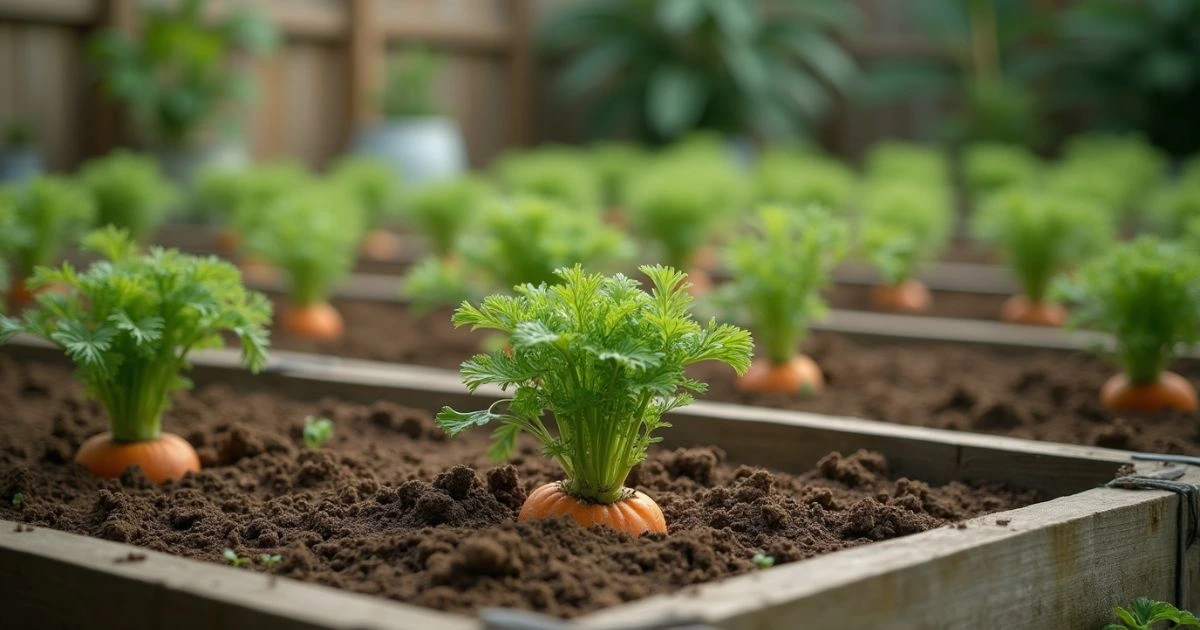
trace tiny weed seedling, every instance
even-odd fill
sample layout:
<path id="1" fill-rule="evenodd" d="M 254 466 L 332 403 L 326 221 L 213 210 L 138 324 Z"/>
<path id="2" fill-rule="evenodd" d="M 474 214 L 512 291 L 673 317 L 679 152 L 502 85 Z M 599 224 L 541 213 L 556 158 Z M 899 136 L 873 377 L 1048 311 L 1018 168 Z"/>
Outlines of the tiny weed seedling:
<path id="1" fill-rule="evenodd" d="M 23 508 L 25 500 L 23 493 L 18 492 L 13 495 L 11 501 L 14 508 L 21 509 Z"/>
<path id="2" fill-rule="evenodd" d="M 1165 627 L 1157 624 L 1164 622 L 1168 624 L 1165 628 L 1188 629 L 1200 628 L 1200 618 L 1187 611 L 1181 611 L 1171 604 L 1143 597 L 1137 599 L 1127 607 L 1118 607 L 1114 609 L 1113 614 L 1120 622 L 1106 625 L 1103 630 L 1154 630 Z"/>
<path id="3" fill-rule="evenodd" d="M 305 417 L 305 423 L 302 434 L 303 442 L 306 447 L 311 449 L 315 449 L 319 448 L 323 445 L 332 437 L 334 426 L 332 421 L 326 418 L 318 418 L 311 416 Z"/>
<path id="4" fill-rule="evenodd" d="M 756 552 L 751 561 L 760 569 L 765 569 L 773 567 L 775 563 L 775 558 L 762 552 Z"/>
<path id="5" fill-rule="evenodd" d="M 264 567 L 270 569 L 282 561 L 282 557 L 278 554 L 261 554 L 259 557 L 259 564 Z"/>
<path id="6" fill-rule="evenodd" d="M 246 566 L 251 560 L 251 558 L 244 556 L 239 556 L 232 548 L 223 548 L 222 557 L 228 561 L 233 566 L 239 568 Z"/>

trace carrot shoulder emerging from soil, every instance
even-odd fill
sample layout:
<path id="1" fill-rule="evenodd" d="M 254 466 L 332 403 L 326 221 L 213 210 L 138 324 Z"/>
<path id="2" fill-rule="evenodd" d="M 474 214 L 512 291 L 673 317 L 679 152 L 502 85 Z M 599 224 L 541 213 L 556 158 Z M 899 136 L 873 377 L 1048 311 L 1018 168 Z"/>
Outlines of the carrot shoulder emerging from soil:
<path id="1" fill-rule="evenodd" d="M 437 416 L 438 424 L 452 436 L 473 427 L 496 423 L 490 455 L 503 460 L 513 451 L 519 433 L 530 433 L 562 468 L 566 479 L 534 490 L 520 511 L 520 521 L 565 515 L 582 525 L 604 524 L 634 536 L 666 530 L 665 518 L 649 496 L 624 486 L 631 469 L 644 459 L 657 429 L 668 426 L 662 415 L 692 401 L 691 394 L 705 386 L 684 376 L 685 366 L 711 360 L 726 363 L 742 374 L 749 368 L 752 344 L 748 331 L 713 321 L 702 327 L 690 314 L 691 299 L 686 274 L 667 267 L 641 267 L 653 286 L 648 293 L 629 277 L 589 274 L 577 266 L 557 271 L 558 284 L 517 285 L 513 295 L 491 295 L 478 306 L 466 303 L 454 313 L 454 325 L 496 330 L 507 336 L 509 350 L 478 355 L 461 365 L 464 382 L 471 391 L 484 384 L 498 384 L 515 393 L 485 410 L 464 413 L 445 407 Z M 554 432 L 543 420 L 552 416 Z"/>

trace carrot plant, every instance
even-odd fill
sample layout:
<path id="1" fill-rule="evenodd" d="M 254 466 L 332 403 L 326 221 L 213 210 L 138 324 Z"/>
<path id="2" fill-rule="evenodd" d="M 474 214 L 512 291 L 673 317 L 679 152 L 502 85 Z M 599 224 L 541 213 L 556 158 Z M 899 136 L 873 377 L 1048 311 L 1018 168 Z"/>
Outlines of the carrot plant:
<path id="1" fill-rule="evenodd" d="M 1181 177 L 1179 181 L 1159 188 L 1150 198 L 1148 206 L 1148 223 L 1158 233 L 1168 237 L 1176 236 L 1186 231 L 1191 223 L 1200 219 L 1200 177 L 1194 180 Z"/>
<path id="2" fill-rule="evenodd" d="M 1012 145 L 992 143 L 980 143 L 968 147 L 965 151 L 963 165 L 967 188 L 978 198 L 1010 186 L 1031 184 L 1036 180 L 1041 166 L 1037 157 L 1026 148 Z"/>
<path id="3" fill-rule="evenodd" d="M 809 321 L 823 313 L 826 306 L 818 293 L 829 284 L 832 269 L 846 251 L 847 229 L 844 223 L 816 205 L 793 210 L 780 206 L 764 206 L 759 209 L 749 232 L 735 237 L 725 249 L 725 260 L 733 277 L 717 294 L 718 301 L 734 310 L 749 323 L 764 350 L 765 357 L 739 380 L 739 386 L 746 390 L 814 394 L 821 389 L 823 382 L 820 370 L 811 359 L 798 354 L 798 345 L 806 334 Z"/>
<path id="4" fill-rule="evenodd" d="M 37 297 L 40 308 L 27 310 L 21 319 L 0 317 L 0 343 L 20 332 L 39 336 L 58 346 L 73 361 L 89 395 L 99 401 L 109 418 L 110 432 L 89 438 L 80 448 L 75 459 L 100 477 L 116 477 L 129 465 L 138 464 L 155 483 L 199 469 L 199 458 L 187 441 L 161 431 L 162 417 L 173 393 L 190 385 L 183 375 L 190 351 L 223 345 L 222 333 L 231 333 L 240 340 L 244 365 L 255 372 L 265 365 L 270 306 L 264 296 L 243 289 L 237 268 L 216 259 L 190 256 L 154 247 L 147 255 L 138 255 L 136 244 L 122 231 L 109 227 L 86 236 L 84 246 L 105 258 L 81 272 L 66 262 L 59 268 L 39 267 L 29 282 L 34 289 L 54 284 L 66 287 L 64 292 L 46 292 Z"/>
<path id="5" fill-rule="evenodd" d="M 215 167 L 207 169 L 198 176 L 195 194 L 202 217 L 233 231 L 252 228 L 263 207 L 278 197 L 306 183 L 312 178 L 305 168 L 295 162 L 280 162 L 269 164 L 261 164 L 245 169 L 234 170 L 227 167 Z"/>
<path id="6" fill-rule="evenodd" d="M 7 193 L 12 214 L 7 236 L 7 252 L 13 277 L 9 290 L 10 306 L 23 307 L 33 299 L 27 287 L 25 280 L 37 266 L 51 264 L 65 246 L 71 245 L 94 220 L 95 206 L 87 193 L 75 182 L 60 176 L 41 176 L 33 179 L 25 187 L 10 189 Z"/>
<path id="7" fill-rule="evenodd" d="M 500 184 L 509 194 L 540 197 L 560 203 L 568 210 L 598 210 L 602 201 L 602 193 L 600 183 L 585 154 L 581 150 L 551 146 L 533 150 L 515 151 L 504 154 L 497 161 L 493 169 Z"/>
<path id="8" fill-rule="evenodd" d="M 937 147 L 892 141 L 877 143 L 868 153 L 865 165 L 865 174 L 867 179 L 901 179 L 934 185 L 945 186 L 949 180 L 949 167 L 947 158 L 943 150 Z"/>
<path id="9" fill-rule="evenodd" d="M 630 213 L 634 232 L 658 246 L 662 258 L 668 265 L 681 269 L 689 269 L 693 283 L 702 290 L 708 286 L 707 277 L 699 267 L 696 258 L 698 250 L 712 239 L 718 226 L 730 219 L 746 200 L 749 193 L 739 175 L 722 155 L 710 155 L 708 151 L 679 148 L 674 156 L 662 157 L 641 171 L 630 185 Z"/>
<path id="10" fill-rule="evenodd" d="M 920 265 L 937 257 L 948 241 L 953 221 L 949 200 L 941 189 L 899 180 L 870 184 L 862 198 L 859 243 L 860 252 L 881 274 L 884 284 L 873 291 L 872 296 L 876 306 L 890 310 L 921 311 L 928 309 L 931 299 L 929 289 L 914 278 Z"/>
<path id="11" fill-rule="evenodd" d="M 327 302 L 333 286 L 349 272 L 356 259 L 356 247 L 363 232 L 361 210 L 354 200 L 343 188 L 326 183 L 314 183 L 278 198 L 261 209 L 261 216 L 252 231 L 246 233 L 248 250 L 285 272 L 288 286 L 289 305 L 282 314 L 281 322 L 285 330 L 295 335 L 319 339 L 338 338 L 345 329 L 340 314 Z"/>
<path id="12" fill-rule="evenodd" d="M 628 143 L 606 142 L 591 146 L 588 150 L 588 160 L 600 187 L 602 204 L 608 209 L 623 211 L 627 205 L 629 184 L 638 170 L 643 167 L 649 158 L 639 146 Z"/>
<path id="13" fill-rule="evenodd" d="M 380 228 L 400 213 L 403 191 L 399 176 L 385 163 L 373 158 L 360 156 L 349 156 L 338 160 L 333 166 L 330 172 L 330 179 L 337 185 L 344 186 L 360 207 L 364 226 L 368 229 Z"/>
<path id="14" fill-rule="evenodd" d="M 83 166 L 79 177 L 83 187 L 90 195 L 96 208 L 96 225 L 117 227 L 126 230 L 134 240 L 140 243 L 146 242 L 163 222 L 179 197 L 177 192 L 161 173 L 154 159 L 127 151 L 119 150 L 104 157 L 90 161 Z"/>
<path id="15" fill-rule="evenodd" d="M 406 219 L 426 241 L 435 255 L 447 260 L 456 250 L 460 239 L 466 228 L 476 219 L 493 194 L 487 183 L 479 179 L 467 176 L 451 180 L 430 183 L 413 193 L 407 205 Z"/>
<path id="16" fill-rule="evenodd" d="M 1111 334 L 1115 344 L 1113 355 L 1124 371 L 1106 383 L 1102 391 L 1102 402 L 1116 411 L 1156 412 L 1168 408 L 1190 411 L 1197 408 L 1197 396 L 1194 388 L 1181 377 L 1166 370 L 1180 351 L 1200 341 L 1200 255 L 1151 237 L 1143 237 L 1132 243 L 1119 246 L 1082 267 L 1074 278 L 1057 285 L 1058 292 L 1073 308 L 1070 323 L 1074 326 L 1095 329 Z"/>
<path id="17" fill-rule="evenodd" d="M 1062 160 L 1049 177 L 1048 186 L 1053 191 L 1085 198 L 1104 207 L 1115 217 L 1121 217 L 1135 210 L 1141 210 L 1141 202 L 1162 180 L 1166 170 L 1166 161 L 1160 152 L 1140 137 L 1108 134 L 1090 134 L 1073 138 L 1067 142 Z"/>
<path id="18" fill-rule="evenodd" d="M 649 445 L 659 440 L 654 432 L 669 425 L 661 418 L 666 412 L 692 402 L 692 395 L 706 390 L 705 384 L 685 376 L 684 367 L 710 359 L 725 363 L 741 374 L 748 368 L 753 344 L 746 330 L 712 321 L 702 326 L 690 316 L 686 274 L 661 266 L 641 266 L 652 287 L 648 294 L 627 276 L 590 274 L 578 266 L 557 271 L 558 283 L 515 286 L 513 295 L 492 295 L 477 306 L 466 302 L 453 315 L 454 325 L 499 331 L 509 339 L 509 349 L 475 356 L 461 366 L 464 382 L 470 391 L 491 383 L 514 391 L 511 397 L 483 410 L 463 413 L 445 406 L 437 416 L 437 423 L 452 436 L 474 427 L 496 424 L 490 455 L 503 460 L 512 452 L 519 433 L 527 432 L 543 444 L 543 452 L 561 465 L 566 479 L 534 490 L 521 509 L 519 521 L 567 515 L 582 525 L 604 524 L 636 535 L 667 530 L 662 513 L 650 498 L 623 485 L 632 467 L 645 459 Z"/>
<path id="19" fill-rule="evenodd" d="M 778 203 L 796 207 L 814 203 L 836 212 L 848 211 L 857 184 L 854 172 L 847 166 L 836 160 L 820 156 L 779 150 L 767 152 L 758 162 L 754 174 L 757 200 L 766 203 Z"/>
<path id="20" fill-rule="evenodd" d="M 1015 274 L 1023 292 L 1006 303 L 1002 314 L 1006 320 L 1017 323 L 1049 325 L 1062 325 L 1066 315 L 1060 306 L 1049 302 L 1048 289 L 1053 278 L 1058 274 L 1075 267 L 1104 248 L 1112 238 L 1113 229 L 1111 219 L 1087 203 L 1070 197 L 1022 188 L 1003 190 L 990 198 L 977 210 L 972 227 L 977 237 L 992 244 L 1000 250 Z"/>

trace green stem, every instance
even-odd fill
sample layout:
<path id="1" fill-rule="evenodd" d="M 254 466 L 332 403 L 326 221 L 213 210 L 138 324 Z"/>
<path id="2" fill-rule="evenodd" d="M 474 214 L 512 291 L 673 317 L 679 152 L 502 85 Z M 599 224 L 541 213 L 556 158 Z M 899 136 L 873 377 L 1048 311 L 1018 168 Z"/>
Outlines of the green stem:
<path id="1" fill-rule="evenodd" d="M 109 416 L 111 433 L 114 440 L 120 442 L 137 442 L 157 439 L 161 433 L 161 417 L 166 408 L 169 386 L 180 368 L 172 358 L 157 357 L 150 359 L 126 359 L 112 378 L 92 385 Z"/>

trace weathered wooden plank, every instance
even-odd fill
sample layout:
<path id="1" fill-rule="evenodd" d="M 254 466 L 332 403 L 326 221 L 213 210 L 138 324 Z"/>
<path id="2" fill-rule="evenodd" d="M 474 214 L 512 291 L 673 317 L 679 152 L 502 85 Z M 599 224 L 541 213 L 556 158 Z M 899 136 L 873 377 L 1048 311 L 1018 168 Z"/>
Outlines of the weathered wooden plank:
<path id="1" fill-rule="evenodd" d="M 0 3 L 0 19 L 79 26 L 94 23 L 98 18 L 100 8 L 98 0 L 6 0 Z"/>
<path id="2" fill-rule="evenodd" d="M 349 0 L 350 26 L 348 49 L 349 81 L 347 109 L 350 115 L 352 124 L 346 125 L 345 132 L 352 135 L 354 128 L 371 122 L 377 114 L 377 94 L 382 76 L 386 52 L 386 43 L 379 22 L 378 0 Z M 348 147 L 350 138 L 345 138 Z"/>
<path id="3" fill-rule="evenodd" d="M 1110 610 L 1139 596 L 1174 600 L 1178 496 L 1169 492 L 1095 489 L 1083 493 L 969 521 L 965 529 L 945 528 L 824 556 L 666 596 L 648 599 L 589 615 L 580 620 L 584 628 L 607 628 L 647 619 L 678 618 L 700 619 L 730 629 L 866 627 L 897 629 L 994 627 L 997 623 L 1014 628 L 1098 628 L 1110 619 Z M 1186 479 L 1190 484 L 1200 483 L 1200 473 L 1192 469 Z M 1193 581 L 1187 596 L 1197 602 L 1197 584 Z M 1200 556 L 1194 548 L 1188 560 L 1193 568 Z"/>
<path id="4" fill-rule="evenodd" d="M 473 619 L 282 578 L 274 579 L 266 574 L 195 561 L 132 546 L 41 528 L 18 532 L 16 523 L 0 519 L 0 592 L 4 592 L 4 626 L 14 628 L 79 628 L 100 625 L 107 628 L 182 630 L 213 628 L 253 628 L 267 630 L 322 628 L 351 629 L 355 628 L 465 630 L 479 627 Z M 131 553 L 144 559 L 126 562 Z"/>

